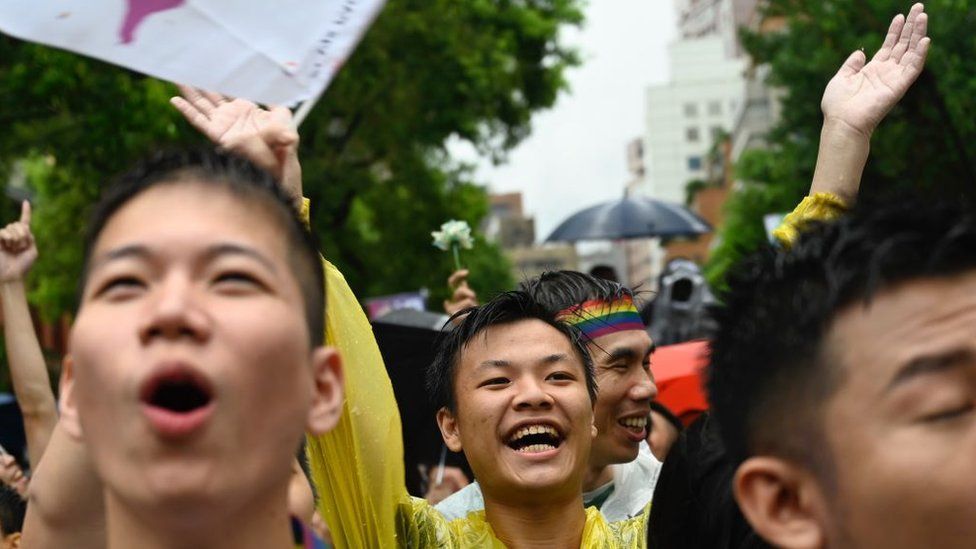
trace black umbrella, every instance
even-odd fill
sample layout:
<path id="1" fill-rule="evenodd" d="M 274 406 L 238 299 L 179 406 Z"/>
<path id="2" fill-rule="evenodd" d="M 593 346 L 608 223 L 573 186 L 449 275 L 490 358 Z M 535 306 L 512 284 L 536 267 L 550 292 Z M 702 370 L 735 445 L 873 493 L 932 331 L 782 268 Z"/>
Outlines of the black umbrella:
<path id="1" fill-rule="evenodd" d="M 670 237 L 699 235 L 711 231 L 711 225 L 681 205 L 641 196 L 603 203 L 581 210 L 563 221 L 546 240 L 547 242 L 560 241 L 574 242 L 584 240 L 611 240 L 650 237 Z"/>
<path id="2" fill-rule="evenodd" d="M 425 383 L 426 369 L 433 359 L 447 316 L 430 312 L 404 309 L 392 311 L 371 321 L 376 340 L 392 383 L 400 414 L 403 432 L 404 456 L 408 490 L 412 495 L 423 496 L 417 465 L 436 465 L 440 460 L 443 447 L 443 441 L 435 420 L 436 410 L 426 392 Z M 471 475 L 463 456 L 459 454 L 447 454 L 447 465 L 459 466 Z"/>

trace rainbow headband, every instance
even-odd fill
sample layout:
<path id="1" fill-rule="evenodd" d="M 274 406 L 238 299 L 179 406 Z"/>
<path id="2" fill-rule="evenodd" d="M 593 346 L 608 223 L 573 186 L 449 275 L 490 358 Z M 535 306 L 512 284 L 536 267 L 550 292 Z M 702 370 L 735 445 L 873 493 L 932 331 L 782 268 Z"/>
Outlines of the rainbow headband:
<path id="1" fill-rule="evenodd" d="M 644 330 L 645 327 L 631 297 L 625 296 L 613 301 L 591 300 L 562 310 L 556 316 L 557 320 L 573 326 L 580 330 L 585 337 L 590 340 L 619 331 L 630 330 Z"/>

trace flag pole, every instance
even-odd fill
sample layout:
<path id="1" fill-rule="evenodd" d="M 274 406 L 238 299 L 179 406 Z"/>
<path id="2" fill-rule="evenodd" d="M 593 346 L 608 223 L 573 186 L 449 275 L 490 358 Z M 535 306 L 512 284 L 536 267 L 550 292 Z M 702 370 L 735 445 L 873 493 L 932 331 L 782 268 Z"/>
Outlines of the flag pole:
<path id="1" fill-rule="evenodd" d="M 315 96 L 301 103 L 294 112 L 292 122 L 293 129 L 297 130 L 301 124 L 324 93 L 326 88 L 324 85 L 317 93 Z"/>

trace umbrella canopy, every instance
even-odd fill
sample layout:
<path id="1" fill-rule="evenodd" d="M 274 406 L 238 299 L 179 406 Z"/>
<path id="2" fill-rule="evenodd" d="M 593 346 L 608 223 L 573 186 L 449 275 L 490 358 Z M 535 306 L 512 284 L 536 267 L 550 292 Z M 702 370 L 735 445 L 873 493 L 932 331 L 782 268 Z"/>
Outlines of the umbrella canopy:
<path id="1" fill-rule="evenodd" d="M 708 343 L 704 339 L 685 343 L 658 347 L 651 358 L 651 367 L 658 390 L 657 400 L 679 417 L 686 425 L 709 407 L 702 385 L 703 379 L 703 369 L 708 361 Z"/>
<path id="2" fill-rule="evenodd" d="M 546 240 L 547 242 L 562 241 L 574 242 L 584 240 L 610 240 L 649 237 L 662 237 L 693 236 L 711 231 L 711 225 L 681 205 L 641 196 L 603 203 L 584 209 L 564 220 Z"/>

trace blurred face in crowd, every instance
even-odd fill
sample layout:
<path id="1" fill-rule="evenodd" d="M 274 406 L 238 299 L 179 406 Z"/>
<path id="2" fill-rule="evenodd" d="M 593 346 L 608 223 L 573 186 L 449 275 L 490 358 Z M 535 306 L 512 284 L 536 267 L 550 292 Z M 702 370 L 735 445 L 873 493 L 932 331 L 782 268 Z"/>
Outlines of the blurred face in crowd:
<path id="1" fill-rule="evenodd" d="M 71 336 L 62 396 L 64 414 L 74 435 L 84 439 L 110 496 L 134 508 L 197 512 L 196 504 L 247 505 L 257 494 L 286 493 L 295 450 L 305 430 L 322 433 L 334 425 L 341 406 L 341 375 L 339 359 L 331 348 L 311 348 L 301 288 L 289 265 L 283 227 L 257 200 L 237 197 L 227 190 L 197 182 L 160 184 L 133 197 L 110 218 L 93 247 L 87 281 Z"/>
<path id="2" fill-rule="evenodd" d="M 593 413 L 584 375 L 584 366 L 576 349 L 565 335 L 540 320 L 531 319 L 487 327 L 462 348 L 455 377 L 456 410 L 453 414 L 444 407 L 437 415 L 446 444 L 454 451 L 463 450 L 487 499 L 513 499 L 544 502 L 560 498 L 579 498 L 593 435 Z"/>
<path id="3" fill-rule="evenodd" d="M 651 402 L 658 393 L 650 371 L 650 359 L 654 346 L 645 330 L 623 330 L 596 338 L 588 347 L 593 360 L 598 390 L 598 394 L 594 412 L 594 420 L 598 433 L 591 452 L 591 467 L 602 467 L 616 463 L 626 463 L 636 459 L 640 442 L 647 436 L 647 420 Z"/>
<path id="4" fill-rule="evenodd" d="M 864 547 L 971 547 L 976 537 L 976 329 L 976 271 L 960 277 L 909 282 L 880 295 L 868 306 L 855 305 L 837 316 L 828 340 L 829 349 L 843 366 L 846 380 L 826 407 L 824 421 L 836 471 L 836 532 L 832 532 L 840 545 Z"/>
<path id="5" fill-rule="evenodd" d="M 663 415 L 652 409 L 649 415 L 650 427 L 647 437 L 647 441 L 651 451 L 657 459 L 663 462 L 672 446 L 677 440 L 680 434 L 679 430 Z"/>
<path id="6" fill-rule="evenodd" d="M 796 497 L 776 499 L 797 501 L 796 508 L 774 509 L 769 515 L 795 518 L 777 521 L 749 511 L 750 521 L 767 539 L 782 547 L 904 548 L 935 547 L 942 549 L 972 547 L 976 536 L 976 312 L 976 271 L 950 278 L 909 281 L 875 295 L 869 304 L 857 303 L 838 312 L 825 340 L 826 358 L 840 369 L 838 387 L 824 404 L 823 431 L 831 464 L 818 474 L 809 474 L 787 463 L 778 465 L 782 478 L 793 479 Z"/>

